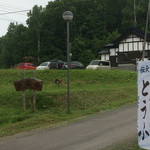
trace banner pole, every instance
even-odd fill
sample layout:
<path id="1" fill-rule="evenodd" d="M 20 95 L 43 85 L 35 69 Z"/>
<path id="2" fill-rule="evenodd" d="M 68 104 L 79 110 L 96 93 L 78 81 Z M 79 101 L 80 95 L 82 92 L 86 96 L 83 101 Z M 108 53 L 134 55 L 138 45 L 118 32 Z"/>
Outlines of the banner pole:
<path id="1" fill-rule="evenodd" d="M 147 35 L 147 31 L 149 18 L 150 4 L 150 0 L 149 0 L 148 7 L 147 15 L 146 22 L 145 33 L 144 38 L 143 51 L 142 57 L 142 61 L 144 61 L 145 55 L 145 48 Z"/>

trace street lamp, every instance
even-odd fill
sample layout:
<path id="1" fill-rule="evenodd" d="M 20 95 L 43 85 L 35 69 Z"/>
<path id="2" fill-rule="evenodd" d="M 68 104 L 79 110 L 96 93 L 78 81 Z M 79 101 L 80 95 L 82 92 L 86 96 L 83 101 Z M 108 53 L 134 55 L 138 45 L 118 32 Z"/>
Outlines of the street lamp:
<path id="1" fill-rule="evenodd" d="M 67 20 L 67 79 L 68 91 L 67 96 L 68 94 L 67 104 L 68 102 L 68 114 L 70 111 L 70 76 L 69 69 L 70 59 L 69 44 L 69 20 L 70 22 L 73 18 L 73 13 L 70 11 L 65 11 L 63 14 L 63 18 L 66 22 Z"/>

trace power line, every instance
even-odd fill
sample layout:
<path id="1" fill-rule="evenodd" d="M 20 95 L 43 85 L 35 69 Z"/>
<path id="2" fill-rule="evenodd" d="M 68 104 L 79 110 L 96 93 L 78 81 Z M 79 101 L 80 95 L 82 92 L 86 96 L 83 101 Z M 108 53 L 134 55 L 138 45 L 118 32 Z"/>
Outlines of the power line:
<path id="1" fill-rule="evenodd" d="M 0 13 L 7 13 L 17 11 L 27 10 L 30 8 L 25 8 L 18 6 L 16 6 L 8 4 L 3 4 L 3 2 L 0 6 Z M 23 14 L 19 13 L 18 14 L 22 15 L 26 15 L 22 13 Z"/>
<path id="2" fill-rule="evenodd" d="M 4 7 L 5 7 L 13 9 L 26 9 L 28 8 L 23 7 L 19 5 L 12 5 L 12 3 L 11 2 L 7 3 L 3 3 L 2 1 L 1 6 Z"/>
<path id="3" fill-rule="evenodd" d="M 0 13 L 0 15 L 3 15 L 16 13 L 23 12 L 30 11 L 30 9 L 28 10 L 15 11 L 4 13 Z"/>
<path id="4" fill-rule="evenodd" d="M 2 13 L 9 13 L 9 11 L 1 10 L 0 11 Z M 18 13 L 16 14 L 26 16 L 26 14 L 22 13 Z"/>
<path id="5" fill-rule="evenodd" d="M 20 10 L 29 9 L 27 8 L 23 8 L 17 7 L 13 7 L 2 5 L 0 5 L 1 10 L 2 9 L 13 10 L 17 10 L 15 11 Z"/>
<path id="6" fill-rule="evenodd" d="M 22 11 L 22 9 L 14 10 L 16 9 L 6 9 L 0 6 L 0 12 L 2 13 L 6 12 L 4 13 L 8 12 L 7 13 L 9 12 L 16 11 Z"/>

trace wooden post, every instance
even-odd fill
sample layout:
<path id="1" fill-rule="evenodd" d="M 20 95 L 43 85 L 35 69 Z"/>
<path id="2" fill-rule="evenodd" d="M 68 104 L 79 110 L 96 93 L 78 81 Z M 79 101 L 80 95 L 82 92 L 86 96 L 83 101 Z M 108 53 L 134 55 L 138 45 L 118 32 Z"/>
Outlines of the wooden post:
<path id="1" fill-rule="evenodd" d="M 35 80 L 36 74 L 35 69 L 33 72 L 33 77 Z"/>
<path id="2" fill-rule="evenodd" d="M 23 110 L 26 110 L 26 106 L 25 97 L 25 91 L 23 91 L 22 98 L 22 102 Z M 22 79 L 26 78 L 25 77 L 25 73 L 23 68 L 22 75 Z"/>
<path id="3" fill-rule="evenodd" d="M 34 89 L 33 94 L 33 109 L 36 110 L 36 91 Z M 36 74 L 35 69 L 33 73 L 33 77 L 35 80 Z"/>
<path id="4" fill-rule="evenodd" d="M 22 100 L 23 110 L 27 110 L 26 109 L 25 96 L 25 91 L 23 91 L 22 98 Z"/>
<path id="5" fill-rule="evenodd" d="M 33 94 L 33 109 L 36 110 L 36 93 L 34 89 Z"/>

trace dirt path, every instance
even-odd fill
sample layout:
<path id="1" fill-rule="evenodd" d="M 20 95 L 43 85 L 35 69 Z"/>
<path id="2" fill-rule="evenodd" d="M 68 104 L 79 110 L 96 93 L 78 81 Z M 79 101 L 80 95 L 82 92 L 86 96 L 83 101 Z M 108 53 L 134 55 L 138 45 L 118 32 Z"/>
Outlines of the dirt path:
<path id="1" fill-rule="evenodd" d="M 136 127 L 137 111 L 137 107 L 136 105 L 132 105 L 127 107 L 123 107 L 113 111 L 105 112 L 99 114 L 93 117 L 89 117 L 85 119 L 76 122 L 68 125 L 51 129 L 45 129 L 17 135 L 0 139 L 0 150 L 99 150 L 112 145 L 119 142 L 123 142 L 122 141 L 136 136 Z"/>

